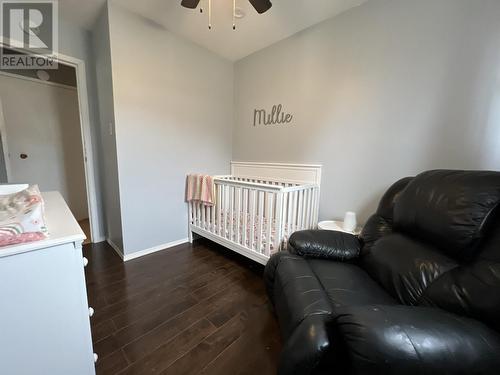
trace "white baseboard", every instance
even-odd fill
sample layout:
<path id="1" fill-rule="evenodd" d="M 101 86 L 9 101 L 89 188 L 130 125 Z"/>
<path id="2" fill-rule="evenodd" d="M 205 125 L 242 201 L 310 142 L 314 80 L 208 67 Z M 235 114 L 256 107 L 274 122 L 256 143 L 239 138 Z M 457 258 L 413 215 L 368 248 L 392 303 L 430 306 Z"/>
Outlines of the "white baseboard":
<path id="1" fill-rule="evenodd" d="M 156 252 L 168 249 L 175 246 L 185 243 L 189 242 L 189 239 L 187 238 L 182 239 L 163 244 L 158 245 L 147 249 L 142 250 L 129 254 L 124 255 L 119 247 L 111 240 L 107 237 L 106 241 L 115 251 L 120 257 L 124 262 L 134 259 Z"/>
<path id="2" fill-rule="evenodd" d="M 106 241 L 114 250 L 120 257 L 123 261 L 124 260 L 124 256 L 121 250 L 111 239 L 107 238 L 106 237 Z"/>
<path id="3" fill-rule="evenodd" d="M 150 248 L 134 252 L 133 253 L 124 255 L 123 260 L 127 261 L 141 257 L 152 253 L 168 249 L 169 248 L 185 243 L 189 241 L 187 237 L 182 239 L 163 244 L 158 245 Z"/>

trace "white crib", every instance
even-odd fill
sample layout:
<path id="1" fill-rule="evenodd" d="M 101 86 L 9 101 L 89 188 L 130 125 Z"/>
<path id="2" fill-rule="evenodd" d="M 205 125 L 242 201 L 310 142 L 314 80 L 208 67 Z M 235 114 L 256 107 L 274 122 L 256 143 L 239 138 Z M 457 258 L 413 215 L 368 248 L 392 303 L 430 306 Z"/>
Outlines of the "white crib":
<path id="1" fill-rule="evenodd" d="M 191 243 L 194 233 L 209 239 L 264 265 L 272 254 L 286 247 L 289 236 L 297 230 L 317 228 L 321 172 L 321 165 L 309 165 L 231 162 L 231 175 L 214 177 L 216 204 L 212 207 L 203 206 L 198 202 L 188 202 L 189 236 Z"/>

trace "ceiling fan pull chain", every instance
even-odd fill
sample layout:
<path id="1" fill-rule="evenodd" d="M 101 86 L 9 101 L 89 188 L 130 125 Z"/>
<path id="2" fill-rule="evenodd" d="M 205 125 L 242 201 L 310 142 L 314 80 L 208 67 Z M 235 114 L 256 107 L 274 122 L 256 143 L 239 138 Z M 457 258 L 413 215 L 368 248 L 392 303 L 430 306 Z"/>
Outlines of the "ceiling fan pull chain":
<path id="1" fill-rule="evenodd" d="M 232 14 L 233 18 L 233 30 L 236 30 L 236 19 L 235 21 L 236 17 L 236 0 L 233 0 L 233 16 Z"/>
<path id="2" fill-rule="evenodd" d="M 211 0 L 208 0 L 208 15 L 209 23 L 208 27 L 210 31 L 212 28 L 212 13 Z"/>

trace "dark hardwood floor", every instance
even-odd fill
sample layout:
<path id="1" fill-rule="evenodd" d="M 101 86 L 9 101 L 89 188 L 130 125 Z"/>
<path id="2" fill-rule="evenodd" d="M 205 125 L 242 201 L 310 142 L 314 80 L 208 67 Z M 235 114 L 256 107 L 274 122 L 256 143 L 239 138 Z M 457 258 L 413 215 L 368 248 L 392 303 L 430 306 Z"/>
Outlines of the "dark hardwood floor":
<path id="1" fill-rule="evenodd" d="M 263 375 L 276 373 L 277 360 L 281 346 L 278 327 L 267 299 L 262 278 L 263 267 L 207 240 L 197 240 L 194 245 L 186 244 L 123 263 L 113 250 L 105 243 L 84 246 L 84 254 L 89 260 L 86 272 L 89 305 L 95 309 L 95 315 L 91 318 L 94 350 L 100 356 L 97 365 L 97 375 L 113 374 L 220 374 L 224 375 L 249 374 Z"/>

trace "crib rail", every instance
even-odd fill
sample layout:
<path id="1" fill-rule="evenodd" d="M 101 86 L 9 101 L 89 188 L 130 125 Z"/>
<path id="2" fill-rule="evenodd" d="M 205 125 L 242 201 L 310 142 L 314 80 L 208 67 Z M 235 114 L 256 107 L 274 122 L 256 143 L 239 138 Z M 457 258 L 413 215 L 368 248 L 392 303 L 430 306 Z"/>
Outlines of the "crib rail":
<path id="1" fill-rule="evenodd" d="M 205 206 L 197 202 L 189 202 L 189 217 L 190 229 L 194 232 L 205 236 L 260 262 L 265 263 L 271 254 L 286 247 L 289 235 L 298 230 L 315 228 L 317 224 L 319 196 L 319 187 L 314 184 L 307 184 L 303 185 L 296 183 L 276 180 L 246 177 L 224 176 L 216 176 L 214 180 L 216 200 L 215 206 Z"/>
<path id="2" fill-rule="evenodd" d="M 252 187 L 260 190 L 272 192 L 279 191 L 283 190 L 285 187 L 281 185 L 275 184 L 270 184 L 263 180 L 259 180 L 251 181 L 247 179 L 231 179 L 231 176 L 226 177 L 214 177 L 214 184 L 227 184 L 233 186 L 248 187 Z"/>

